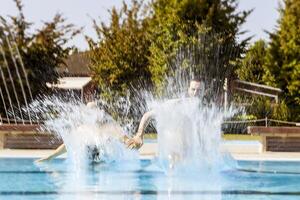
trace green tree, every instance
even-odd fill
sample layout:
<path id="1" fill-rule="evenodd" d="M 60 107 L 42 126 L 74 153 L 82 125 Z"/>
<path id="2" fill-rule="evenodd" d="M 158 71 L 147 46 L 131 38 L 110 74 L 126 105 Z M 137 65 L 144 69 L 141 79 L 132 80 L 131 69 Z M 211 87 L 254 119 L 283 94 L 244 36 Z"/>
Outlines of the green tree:
<path id="1" fill-rule="evenodd" d="M 265 67 L 265 59 L 267 51 L 267 45 L 264 40 L 259 40 L 252 45 L 247 52 L 245 56 L 242 60 L 240 66 L 237 71 L 238 78 L 241 80 L 257 83 L 261 84 L 265 84 L 263 80 L 263 76 L 264 76 L 266 72 Z"/>
<path id="2" fill-rule="evenodd" d="M 260 84 L 266 84 L 265 80 L 268 70 L 266 67 L 266 58 L 268 51 L 268 47 L 265 41 L 261 40 L 258 40 L 250 47 L 245 56 L 241 61 L 240 67 L 238 68 L 237 73 L 239 79 L 242 80 Z M 276 104 L 266 97 L 262 97 L 245 95 L 241 96 L 240 94 L 234 99 L 238 102 L 250 102 L 246 108 L 247 114 L 253 115 L 257 118 L 264 118 L 266 117 L 274 119 L 283 120 L 288 120 L 289 114 L 289 110 L 284 100 L 277 104 Z"/>
<path id="3" fill-rule="evenodd" d="M 125 2 L 119 12 L 115 7 L 110 10 L 111 22 L 107 24 L 102 23 L 98 24 L 94 19 L 94 26 L 98 37 L 96 41 L 87 37 L 90 47 L 89 56 L 91 60 L 90 68 L 92 72 L 93 79 L 100 88 L 101 99 L 105 101 L 104 107 L 108 113 L 121 123 L 137 122 L 140 116 L 144 106 L 143 95 L 142 96 L 140 90 L 151 88 L 152 85 L 148 66 L 149 64 L 148 58 L 150 54 L 149 48 L 150 44 L 150 40 L 148 32 L 149 22 L 149 18 L 147 14 L 141 15 L 145 9 L 144 4 L 134 0 L 132 0 L 130 8 Z"/>
<path id="4" fill-rule="evenodd" d="M 270 119 L 284 120 L 288 120 L 289 114 L 288 109 L 284 101 L 283 101 L 278 104 L 272 103 L 270 99 L 265 97 L 255 97 L 257 98 L 253 98 L 253 101 L 251 106 L 246 109 L 248 114 L 254 115 L 259 119 L 267 117 Z"/>
<path id="5" fill-rule="evenodd" d="M 93 78 L 97 82 L 101 89 L 101 94 L 109 98 L 114 96 L 112 92 L 122 95 L 126 94 L 129 88 L 136 86 L 143 85 L 142 83 L 150 84 L 150 74 L 148 68 L 148 61 L 150 41 L 147 31 L 149 26 L 148 24 L 148 20 L 142 17 L 141 12 L 143 4 L 133 0 L 130 8 L 125 2 L 119 13 L 114 7 L 110 12 L 111 18 L 111 22 L 107 25 L 103 23 L 97 24 L 94 20 L 94 25 L 98 38 L 98 42 L 88 38 L 90 48 L 89 55 L 91 59 L 91 65 L 90 67 L 93 74 Z"/>
<path id="6" fill-rule="evenodd" d="M 221 0 L 210 1 L 206 0 L 157 0 L 152 3 L 153 17 L 151 21 L 151 29 L 152 41 L 150 49 L 151 52 L 149 68 L 151 72 L 153 81 L 158 88 L 164 86 L 164 80 L 166 76 L 172 76 L 172 61 L 178 56 L 178 52 L 182 52 L 182 47 L 187 54 L 193 54 L 190 58 L 192 59 L 189 64 L 193 63 L 194 67 L 194 73 L 205 75 L 210 74 L 210 78 L 224 79 L 224 77 L 232 75 L 234 69 L 233 60 L 238 57 L 243 50 L 247 40 L 240 43 L 237 42 L 236 38 L 239 33 L 240 25 L 244 23 L 246 18 L 251 11 L 236 12 L 237 4 L 236 0 L 225 1 Z"/>
<path id="7" fill-rule="evenodd" d="M 0 88 L 4 95 L 4 100 L 8 107 L 9 101 L 8 96 L 10 96 L 14 107 L 17 107 L 16 112 L 20 111 L 17 104 L 18 99 L 21 108 L 26 100 L 28 103 L 38 95 L 42 93 L 46 93 L 48 90 L 46 86 L 46 82 L 56 82 L 58 75 L 56 70 L 60 65 L 64 64 L 64 60 L 69 54 L 72 49 L 71 47 L 66 47 L 67 42 L 80 32 L 80 29 L 75 29 L 72 24 L 67 24 L 64 18 L 58 13 L 51 22 L 44 23 L 43 27 L 30 35 L 29 30 L 32 24 L 26 21 L 23 11 L 23 6 L 20 0 L 15 0 L 16 5 L 19 12 L 17 16 L 4 17 L 0 15 L 0 43 L 1 47 L 0 58 L 0 66 L 6 80 L 2 80 L 2 76 L 0 74 Z M 0 113 L 4 111 L 4 106 L 0 106 Z M 5 82 L 8 89 L 9 94 L 7 94 L 7 90 L 5 90 Z M 9 71 L 11 71 L 12 81 L 9 76 Z M 16 90 L 17 94 L 15 96 L 13 86 Z M 24 96 L 22 92 L 22 86 L 25 92 Z M 23 72 L 22 67 L 23 65 L 26 73 Z M 19 71 L 19 77 L 17 71 Z M 17 67 L 16 70 L 15 63 Z"/>
<path id="8" fill-rule="evenodd" d="M 300 31 L 299 27 L 300 23 L 300 2 L 296 0 L 284 0 L 284 5 L 279 10 L 280 14 L 280 18 L 278 22 L 278 30 L 275 31 L 275 33 L 270 33 L 270 39 L 271 37 L 270 46 L 266 58 L 267 71 L 264 77 L 264 81 L 270 85 L 272 85 L 281 88 L 286 96 L 286 102 L 291 111 L 291 120 L 300 120 Z"/>
<path id="9" fill-rule="evenodd" d="M 76 47 L 67 47 L 65 44 L 81 31 L 75 28 L 72 24 L 67 24 L 65 19 L 60 14 L 56 14 L 51 22 L 45 23 L 43 27 L 34 34 L 32 38 L 32 43 L 27 48 L 25 53 L 25 46 L 23 46 L 22 51 L 24 59 L 24 64 L 30 69 L 29 74 L 29 81 L 32 83 L 38 83 L 41 85 L 38 87 L 32 87 L 33 93 L 36 94 L 47 91 L 46 82 L 55 82 L 58 76 L 57 72 L 57 68 L 65 64 L 64 61 Z"/>

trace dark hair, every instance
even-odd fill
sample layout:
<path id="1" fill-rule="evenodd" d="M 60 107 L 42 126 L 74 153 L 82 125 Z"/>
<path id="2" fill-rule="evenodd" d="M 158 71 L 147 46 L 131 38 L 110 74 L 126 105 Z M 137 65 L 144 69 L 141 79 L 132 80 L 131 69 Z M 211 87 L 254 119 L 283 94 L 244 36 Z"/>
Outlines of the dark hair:
<path id="1" fill-rule="evenodd" d="M 203 78 L 199 76 L 192 76 L 194 77 L 190 80 L 192 81 L 199 82 L 203 82 Z"/>

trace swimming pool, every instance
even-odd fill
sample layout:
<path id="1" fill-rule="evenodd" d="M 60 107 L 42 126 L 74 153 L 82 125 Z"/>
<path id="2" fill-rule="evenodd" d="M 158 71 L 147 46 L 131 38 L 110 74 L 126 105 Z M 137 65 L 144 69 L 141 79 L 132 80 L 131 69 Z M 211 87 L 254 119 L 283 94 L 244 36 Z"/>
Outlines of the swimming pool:
<path id="1" fill-rule="evenodd" d="M 37 165 L 33 163 L 33 159 L 18 159 L 6 158 L 0 160 L 0 199 L 41 199 L 45 200 L 52 199 L 147 199 L 224 199 L 300 199 L 300 175 L 297 170 L 300 163 L 294 162 L 287 163 L 281 162 L 262 162 L 242 161 L 238 163 L 242 170 L 231 169 L 222 171 L 220 176 L 208 175 L 204 173 L 200 175 L 189 173 L 189 175 L 184 174 L 177 176 L 167 176 L 150 160 L 139 160 L 135 162 L 103 164 L 90 165 L 83 177 L 83 175 L 67 168 L 67 161 L 63 159 L 57 159 L 52 162 Z M 273 169 L 274 165 L 277 169 L 283 169 L 288 165 L 293 171 L 287 172 Z M 262 169 L 262 172 L 256 171 Z"/>

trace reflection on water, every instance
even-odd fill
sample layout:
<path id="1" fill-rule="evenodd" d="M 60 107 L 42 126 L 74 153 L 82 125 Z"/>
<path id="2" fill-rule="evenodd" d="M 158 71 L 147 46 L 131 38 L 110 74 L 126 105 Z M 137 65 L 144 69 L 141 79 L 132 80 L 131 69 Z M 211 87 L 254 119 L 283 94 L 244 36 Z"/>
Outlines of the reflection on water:
<path id="1" fill-rule="evenodd" d="M 63 162 L 39 166 L 41 171 L 51 171 L 43 181 L 52 184 L 50 191 L 58 192 L 56 198 L 65 199 L 124 199 L 152 199 L 156 200 L 167 199 L 223 199 L 227 200 L 238 199 L 297 199 L 300 189 L 300 174 L 256 173 L 232 169 L 220 172 L 218 176 L 209 175 L 208 177 L 206 173 L 184 173 L 173 176 L 166 175 L 162 169 L 158 167 L 155 161 L 147 160 L 141 160 L 134 162 L 117 162 L 106 164 L 105 163 L 90 165 L 84 180 L 79 181 L 80 189 L 75 183 L 70 181 L 76 174 L 75 172 L 65 171 L 64 167 L 67 163 Z M 284 167 L 284 162 L 280 164 Z"/>
<path id="2" fill-rule="evenodd" d="M 199 195 L 203 199 L 221 199 L 221 184 L 220 186 L 212 176 L 211 179 L 204 179 L 203 175 L 189 173 L 189 174 L 182 174 L 182 176 L 167 176 L 156 164 L 149 160 L 144 160 L 140 161 L 132 162 L 105 163 L 90 165 L 88 171 L 85 175 L 84 179 L 78 180 L 78 174 L 73 171 L 66 171 L 63 173 L 58 170 L 62 165 L 68 163 L 61 163 L 58 165 L 47 166 L 43 164 L 39 166 L 43 170 L 53 171 L 49 176 L 49 180 L 55 184 L 56 186 L 59 199 L 79 199 L 81 198 L 88 199 L 144 199 L 199 199 Z M 204 180 L 206 181 L 195 181 L 197 180 Z"/>
<path id="3" fill-rule="evenodd" d="M 143 160 L 124 162 L 101 163 L 90 165 L 83 180 L 76 180 L 76 172 L 67 170 L 68 160 L 58 159 L 48 163 L 33 164 L 33 159 L 0 159 L 0 199 L 41 199 L 45 200 L 52 199 L 145 199 L 153 200 L 162 199 L 215 199 L 230 200 L 241 199 L 245 200 L 260 199 L 299 199 L 300 183 L 300 177 L 299 173 L 267 173 L 243 171 L 232 169 L 222 171 L 218 177 L 194 174 L 187 175 L 183 173 L 176 176 L 168 176 L 157 165 L 154 161 L 148 160 Z M 285 162 L 278 162 L 277 165 L 285 166 Z M 298 169 L 299 163 L 295 162 L 294 167 Z"/>

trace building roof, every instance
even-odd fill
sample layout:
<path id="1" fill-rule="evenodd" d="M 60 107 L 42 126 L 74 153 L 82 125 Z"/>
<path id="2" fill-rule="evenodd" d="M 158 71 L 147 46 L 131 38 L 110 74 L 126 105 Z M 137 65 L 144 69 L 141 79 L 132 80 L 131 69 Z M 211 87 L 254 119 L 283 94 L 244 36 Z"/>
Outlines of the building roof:
<path id="1" fill-rule="evenodd" d="M 90 76 L 91 72 L 89 68 L 90 60 L 88 57 L 87 52 L 77 52 L 79 53 L 74 53 L 68 57 L 65 61 L 65 65 L 61 65 L 58 69 L 59 74 L 63 75 L 72 76 Z"/>
<path id="2" fill-rule="evenodd" d="M 67 90 L 72 89 L 81 89 L 88 84 L 92 80 L 91 77 L 63 77 L 58 79 L 58 83 L 56 84 L 46 83 L 47 87 L 52 88 L 63 89 Z"/>

